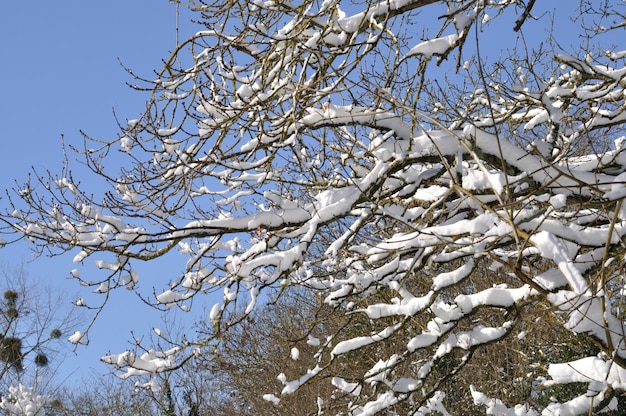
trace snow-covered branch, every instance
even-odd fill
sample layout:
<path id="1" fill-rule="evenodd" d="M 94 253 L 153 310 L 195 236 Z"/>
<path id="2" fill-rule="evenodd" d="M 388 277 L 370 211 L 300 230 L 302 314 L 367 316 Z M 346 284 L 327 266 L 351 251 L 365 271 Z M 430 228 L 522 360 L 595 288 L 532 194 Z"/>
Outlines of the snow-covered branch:
<path id="1" fill-rule="evenodd" d="M 76 268 L 71 275 L 104 296 L 124 286 L 164 310 L 177 306 L 187 310 L 217 290 L 223 298 L 207 305 L 209 327 L 197 340 L 181 339 L 170 349 L 108 355 L 103 360 L 131 376 L 154 378 L 157 373 L 173 371 L 204 350 L 218 351 L 223 335 L 250 321 L 270 291 L 305 290 L 317 307 L 334 311 L 323 325 L 313 316 L 309 332 L 293 335 L 294 343 L 309 339 L 310 361 L 297 371 L 276 373 L 280 390 L 263 392 L 266 404 L 278 406 L 311 383 L 326 381 L 333 393 L 315 403 L 318 411 L 365 415 L 385 411 L 406 414 L 447 413 L 450 404 L 473 401 L 477 408 L 517 415 L 611 405 L 625 364 L 623 275 L 626 229 L 626 158 L 623 148 L 625 52 L 546 51 L 543 43 L 506 58 L 484 58 L 482 38 L 509 26 L 512 45 L 535 17 L 539 4 L 514 2 L 404 0 L 357 3 L 333 1 L 292 3 L 266 1 L 218 2 L 197 7 L 204 28 L 179 45 L 154 80 L 138 80 L 150 94 L 146 111 L 130 121 L 115 141 L 86 140 L 83 160 L 107 190 L 98 194 L 65 169 L 62 175 L 37 175 L 10 196 L 2 220 L 8 234 L 31 241 L 40 253 L 72 253 L 79 268 L 89 268 L 89 260 L 104 277 L 84 280 Z M 523 361 L 525 372 L 493 381 L 483 375 L 495 348 L 505 348 L 512 361 Z M 172 261 L 178 255 L 185 257 L 176 276 L 144 278 L 137 271 L 142 262 Z M 572 389 L 562 403 L 550 403 L 538 389 L 566 383 L 588 383 L 583 396 Z M 577 354 L 562 351 L 580 337 L 594 346 Z M 502 385 L 527 385 L 527 389 L 497 398 Z M 526 339 L 542 337 L 561 327 L 545 348 Z M 456 62 L 446 66 L 448 56 L 457 56 Z M 295 348 L 292 361 L 303 355 Z M 436 56 L 439 70 L 429 63 Z M 421 33 L 413 28 L 425 21 Z"/>

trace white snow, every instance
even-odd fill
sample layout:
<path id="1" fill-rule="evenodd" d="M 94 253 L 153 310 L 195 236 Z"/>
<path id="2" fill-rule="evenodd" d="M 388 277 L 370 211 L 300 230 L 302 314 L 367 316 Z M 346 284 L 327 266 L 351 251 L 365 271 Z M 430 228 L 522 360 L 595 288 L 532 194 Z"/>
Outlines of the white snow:
<path id="1" fill-rule="evenodd" d="M 332 384 L 340 390 L 344 392 L 355 396 L 359 395 L 361 391 L 361 387 L 358 383 L 348 382 L 340 377 L 333 377 L 331 380 Z"/>
<path id="2" fill-rule="evenodd" d="M 317 365 L 315 368 L 307 370 L 306 374 L 305 374 L 297 380 L 286 382 L 284 387 L 281 393 L 282 395 L 291 394 L 295 392 L 298 388 L 310 379 L 319 373 L 323 369 Z"/>
<path id="3" fill-rule="evenodd" d="M 151 375 L 172 369 L 176 366 L 175 354 L 181 350 L 181 347 L 176 347 L 166 351 L 158 351 L 151 349 L 138 356 L 134 351 L 126 351 L 120 354 L 105 356 L 100 359 L 105 363 L 110 364 L 120 369 L 127 368 L 127 371 L 120 377 L 127 378 L 136 375 Z"/>
<path id="4" fill-rule="evenodd" d="M 585 279 L 573 264 L 568 253 L 567 249 L 560 239 L 559 239 L 552 234 L 546 231 L 541 231 L 532 235 L 530 239 L 539 249 L 544 257 L 554 260 L 557 265 L 570 286 L 575 293 L 580 294 L 584 293 L 587 289 L 588 285 Z"/>
<path id="5" fill-rule="evenodd" d="M 453 47 L 459 39 L 459 35 L 455 33 L 438 38 L 430 39 L 420 43 L 409 50 L 405 57 L 406 58 L 416 55 L 423 55 L 427 57 L 431 57 L 434 55 L 442 55 Z"/>
<path id="6" fill-rule="evenodd" d="M 484 413 L 488 415 L 511 416 L 538 416 L 539 414 L 534 409 L 530 408 L 526 405 L 517 405 L 513 408 L 508 408 L 501 400 L 490 398 L 486 395 L 476 390 L 474 386 L 470 386 L 471 394 L 475 404 L 483 404 L 486 408 Z"/>
<path id="7" fill-rule="evenodd" d="M 124 136 L 120 138 L 120 147 L 122 151 L 127 153 L 131 153 L 134 143 L 132 139 L 126 136 Z"/>
<path id="8" fill-rule="evenodd" d="M 474 262 L 472 258 L 467 261 L 461 267 L 453 271 L 449 272 L 444 272 L 437 275 L 433 280 L 432 290 L 437 291 L 448 286 L 458 283 L 461 280 L 469 275 L 473 271 L 474 267 Z"/>
<path id="9" fill-rule="evenodd" d="M 69 342 L 73 344 L 80 344 L 87 345 L 88 341 L 86 337 L 80 331 L 76 331 L 75 333 L 71 335 L 68 339 Z"/>
<path id="10" fill-rule="evenodd" d="M 263 400 L 268 401 L 276 405 L 277 405 L 280 403 L 280 399 L 274 395 L 272 394 L 265 394 L 262 396 Z"/>
<path id="11" fill-rule="evenodd" d="M 320 340 L 317 338 L 309 334 L 308 336 L 307 343 L 308 345 L 313 346 L 319 346 L 320 344 Z"/>
<path id="12" fill-rule="evenodd" d="M 346 353 L 363 347 L 364 346 L 379 342 L 391 336 L 395 331 L 401 327 L 401 324 L 397 324 L 386 328 L 378 333 L 371 336 L 356 337 L 349 340 L 339 342 L 333 349 L 331 352 L 331 356 L 341 355 Z"/>
<path id="13" fill-rule="evenodd" d="M 8 416 L 45 416 L 46 411 L 45 407 L 50 401 L 50 397 L 37 394 L 34 388 L 26 387 L 20 383 L 16 386 L 8 386 L 8 394 L 3 394 L 0 400 L 0 409 L 4 410 Z"/>

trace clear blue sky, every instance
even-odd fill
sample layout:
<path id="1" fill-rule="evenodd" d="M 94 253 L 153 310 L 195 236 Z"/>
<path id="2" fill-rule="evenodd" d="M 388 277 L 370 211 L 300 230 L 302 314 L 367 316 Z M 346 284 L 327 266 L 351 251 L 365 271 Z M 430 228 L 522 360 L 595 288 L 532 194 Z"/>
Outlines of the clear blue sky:
<path id="1" fill-rule="evenodd" d="M 50 1 L 37 0 L 33 1 L 1 1 L 0 6 L 0 77 L 2 84 L 2 98 L 0 102 L 0 138 L 2 145 L 0 156 L 0 189 L 12 188 L 15 179 L 24 180 L 33 165 L 39 171 L 49 170 L 59 172 L 62 159 L 60 136 L 64 135 L 67 143 L 82 144 L 79 128 L 95 137 L 112 138 L 118 134 L 117 126 L 112 112 L 113 107 L 121 120 L 136 118 L 144 106 L 145 96 L 130 89 L 124 83 L 133 81 L 119 64 L 118 58 L 136 73 L 150 78 L 152 69 L 158 69 L 161 61 L 175 46 L 176 6 L 165 0 Z M 128 348 L 131 329 L 137 330 L 137 334 L 145 333 L 160 315 L 150 310 L 131 294 L 117 291 L 113 300 L 90 334 L 90 346 L 78 348 L 77 355 L 69 354 L 58 376 L 63 378 L 71 374 L 81 377 L 94 370 L 104 372 L 110 369 L 97 360 L 109 351 L 116 353 Z M 76 282 L 68 279 L 73 254 L 53 259 L 41 258 L 25 266 L 32 278 L 52 283 L 67 294 L 85 296 Z M 0 250 L 0 263 L 11 267 L 33 259 L 25 243 Z M 197 30 L 183 14 L 180 19 L 182 36 Z"/>

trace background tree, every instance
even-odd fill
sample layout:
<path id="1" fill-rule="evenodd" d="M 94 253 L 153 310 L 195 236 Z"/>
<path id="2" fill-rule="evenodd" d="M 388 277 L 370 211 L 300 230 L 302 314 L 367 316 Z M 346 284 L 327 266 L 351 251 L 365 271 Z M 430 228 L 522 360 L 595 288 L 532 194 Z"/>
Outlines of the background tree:
<path id="1" fill-rule="evenodd" d="M 158 383 L 151 383 L 150 388 L 142 388 L 142 382 L 151 380 L 124 379 L 112 374 L 92 374 L 76 385 L 61 387 L 49 396 L 46 410 L 49 415 L 60 415 L 103 416 L 110 415 L 121 416 L 125 415 L 178 416 L 223 415 L 220 404 L 224 393 L 219 381 L 211 374 L 194 362 L 176 371 L 158 374 Z"/>
<path id="2" fill-rule="evenodd" d="M 152 402 L 144 398 L 140 392 L 136 392 L 132 383 L 123 384 L 114 375 L 98 375 L 90 379 L 85 379 L 78 386 L 70 388 L 66 387 L 58 390 L 49 400 L 46 414 L 57 415 L 105 416 L 110 415 L 122 416 L 127 415 L 160 415 Z"/>
<path id="3" fill-rule="evenodd" d="M 351 331 L 367 325 L 367 321 L 356 315 L 348 318 L 342 312 L 315 300 L 316 295 L 300 289 L 284 294 L 273 303 L 264 305 L 234 329 L 223 335 L 215 360 L 202 357 L 189 365 L 194 371 L 205 374 L 205 386 L 221 392 L 210 401 L 214 413 L 222 415 L 291 414 L 315 414 L 322 402 L 322 409 L 338 411 L 353 399 L 353 395 L 338 388 L 339 380 L 331 380 L 336 371 L 350 371 L 354 376 L 371 368 L 382 351 L 377 349 L 376 354 L 356 352 L 348 357 L 349 367 L 337 368 L 337 364 L 326 369 L 297 391 L 281 399 L 277 405 L 262 398 L 267 392 L 282 390 L 282 380 L 296 378 L 303 368 L 315 367 L 318 344 L 329 335 L 347 327 Z M 537 407 L 544 407 L 550 404 L 551 397 L 566 397 L 579 390 L 581 386 L 544 388 L 536 380 L 547 376 L 546 367 L 552 361 L 569 361 L 598 353 L 598 349 L 592 341 L 564 329 L 559 321 L 540 303 L 532 302 L 520 307 L 527 309 L 540 308 L 535 312 L 522 311 L 521 336 L 506 338 L 497 343 L 476 349 L 472 360 L 453 377 L 441 384 L 446 392 L 445 407 L 451 414 L 482 414 L 485 406 L 472 405 L 470 384 L 481 391 L 497 391 L 516 401 L 528 401 Z M 401 350 L 406 342 L 386 342 L 386 350 Z M 443 378 L 451 361 L 441 362 L 439 370 Z M 410 414 L 412 406 L 406 405 L 399 414 Z M 199 325 L 200 331 L 211 331 L 202 321 Z"/>
<path id="4" fill-rule="evenodd" d="M 64 339 L 78 325 L 79 320 L 70 306 L 70 301 L 53 289 L 47 289 L 36 284 L 28 276 L 23 267 L 12 268 L 5 265 L 0 268 L 0 291 L 2 295 L 0 302 L 0 391 L 2 398 L 0 408 L 9 414 L 18 414 L 13 406 L 17 400 L 25 402 L 33 398 L 35 403 L 40 403 L 57 388 L 57 381 L 54 377 L 63 362 L 64 353 L 69 352 L 70 345 Z"/>
<path id="5" fill-rule="evenodd" d="M 99 281 L 82 281 L 107 297 L 117 288 L 132 288 L 159 307 L 188 309 L 206 293 L 223 292 L 223 300 L 211 308 L 204 332 L 172 341 L 166 350 L 143 347 L 103 359 L 126 372 L 125 376 L 151 377 L 147 387 L 155 387 L 161 373 L 191 364 L 198 355 L 219 364 L 221 343 L 232 330 L 244 337 L 255 307 L 270 289 L 304 288 L 340 316 L 297 374 L 278 373 L 280 385 L 262 397 L 279 408 L 288 405 L 290 396 L 323 380 L 314 411 L 357 414 L 442 412 L 461 395 L 490 412 L 523 414 L 580 413 L 620 408 L 626 365 L 623 316 L 623 271 L 626 225 L 626 164 L 623 146 L 625 52 L 611 46 L 624 25 L 624 3 L 582 1 L 570 17 L 544 9 L 534 1 L 369 1 L 235 2 L 191 2 L 204 29 L 180 43 L 154 79 L 136 79 L 149 94 L 147 110 L 126 125 L 119 138 L 103 141 L 85 137 L 84 163 L 110 188 L 99 196 L 74 179 L 68 165 L 59 176 L 36 176 L 8 196 L 5 231 L 27 237 L 43 252 L 77 251 L 76 264 L 91 258 L 104 273 Z M 527 371 L 544 389 L 569 384 L 552 404 L 512 389 L 498 391 L 477 372 L 496 351 L 514 352 L 540 332 L 531 330 L 545 316 L 575 335 L 561 340 L 581 347 L 575 354 L 548 338 L 543 375 Z M 142 283 L 141 262 L 169 262 L 176 252 L 187 256 L 179 276 Z M 490 54 L 495 39 L 509 49 Z"/>

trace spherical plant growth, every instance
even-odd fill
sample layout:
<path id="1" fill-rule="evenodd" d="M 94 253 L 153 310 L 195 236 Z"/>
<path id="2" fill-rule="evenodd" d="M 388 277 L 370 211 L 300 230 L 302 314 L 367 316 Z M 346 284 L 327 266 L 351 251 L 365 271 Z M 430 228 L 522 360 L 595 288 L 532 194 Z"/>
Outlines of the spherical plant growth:
<path id="1" fill-rule="evenodd" d="M 22 370 L 22 361 L 23 357 L 22 352 L 22 340 L 18 338 L 12 337 L 4 337 L 0 339 L 0 359 L 6 363 L 13 368 L 18 370 Z"/>
<path id="2" fill-rule="evenodd" d="M 37 354 L 34 360 L 35 365 L 39 367 L 44 367 L 48 365 L 49 363 L 49 361 L 47 355 L 44 353 L 41 352 Z"/>

